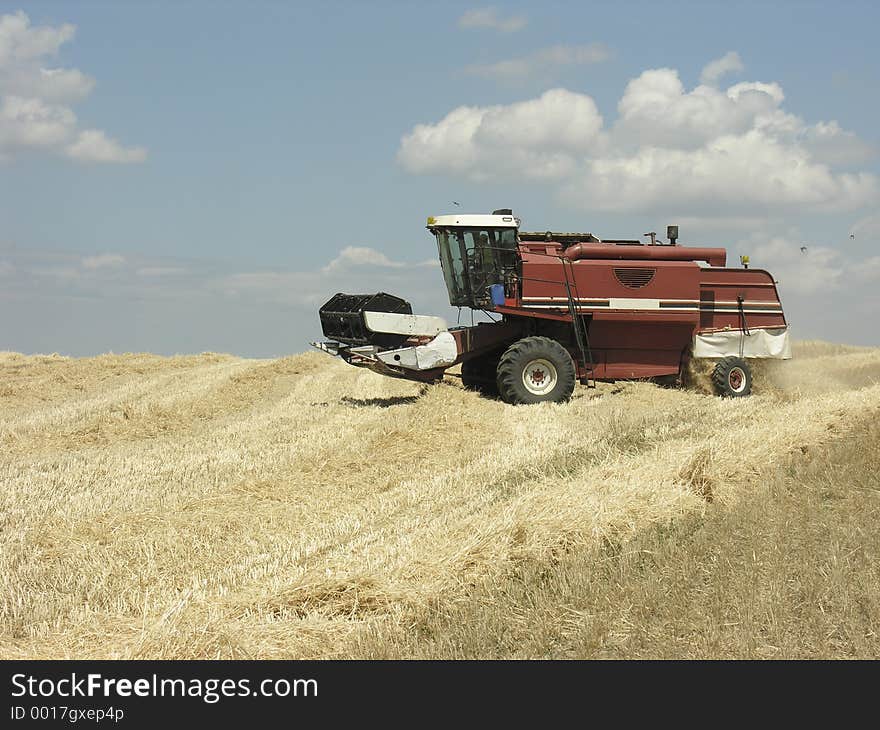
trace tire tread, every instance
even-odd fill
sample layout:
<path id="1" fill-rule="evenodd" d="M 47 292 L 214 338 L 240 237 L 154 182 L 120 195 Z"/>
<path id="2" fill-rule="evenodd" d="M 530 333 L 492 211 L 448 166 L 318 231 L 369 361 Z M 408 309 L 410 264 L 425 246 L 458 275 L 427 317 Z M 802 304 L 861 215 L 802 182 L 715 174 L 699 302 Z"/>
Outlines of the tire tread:
<path id="1" fill-rule="evenodd" d="M 728 356 L 723 358 L 718 362 L 713 370 L 711 378 L 715 392 L 722 397 L 743 397 L 749 395 L 751 391 L 752 379 L 751 370 L 746 362 L 737 356 Z M 728 383 L 728 373 L 732 367 L 741 367 L 746 375 L 747 381 L 747 387 L 744 393 L 736 393 L 730 390 Z"/>
<path id="2" fill-rule="evenodd" d="M 497 383 L 499 392 L 504 401 L 511 404 L 521 404 L 542 402 L 526 391 L 522 383 L 522 362 L 539 357 L 548 357 L 554 361 L 562 388 L 552 400 L 558 402 L 569 400 L 574 390 L 576 372 L 569 352 L 558 341 L 542 336 L 532 336 L 521 339 L 510 346 L 500 358 L 497 369 Z"/>

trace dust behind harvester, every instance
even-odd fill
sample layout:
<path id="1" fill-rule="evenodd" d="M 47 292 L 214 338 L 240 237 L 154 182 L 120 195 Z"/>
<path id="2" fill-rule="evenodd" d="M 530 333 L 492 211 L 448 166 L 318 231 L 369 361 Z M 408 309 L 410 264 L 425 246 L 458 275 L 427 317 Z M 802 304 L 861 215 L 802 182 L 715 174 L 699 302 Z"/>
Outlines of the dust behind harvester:
<path id="1" fill-rule="evenodd" d="M 602 240 L 591 233 L 522 232 L 511 210 L 503 209 L 488 215 L 448 215 L 429 217 L 427 228 L 435 238 L 451 305 L 490 312 L 497 321 L 450 328 L 441 317 L 413 314 L 409 302 L 387 293 L 356 295 L 337 293 L 319 311 L 326 342 L 312 344 L 355 365 L 387 375 L 425 382 L 437 382 L 452 365 L 460 364 L 464 386 L 500 396 L 507 402 L 517 404 L 568 400 L 577 381 L 672 377 L 680 379 L 691 357 L 717 360 L 712 380 L 718 394 L 734 397 L 749 395 L 752 377 L 747 358 L 790 358 L 789 330 L 772 275 L 760 269 L 726 267 L 726 249 L 679 246 L 677 226 L 668 226 L 668 244 L 657 243 L 655 233 L 645 245 L 637 240 Z"/>

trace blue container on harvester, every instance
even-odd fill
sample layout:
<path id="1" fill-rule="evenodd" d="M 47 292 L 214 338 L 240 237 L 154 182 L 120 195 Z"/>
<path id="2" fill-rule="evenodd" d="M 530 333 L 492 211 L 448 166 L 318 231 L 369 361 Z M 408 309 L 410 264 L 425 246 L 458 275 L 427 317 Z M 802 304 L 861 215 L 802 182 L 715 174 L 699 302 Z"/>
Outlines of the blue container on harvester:
<path id="1" fill-rule="evenodd" d="M 505 302 L 504 287 L 502 284 L 494 284 L 489 287 L 491 301 L 494 306 L 503 306 Z"/>

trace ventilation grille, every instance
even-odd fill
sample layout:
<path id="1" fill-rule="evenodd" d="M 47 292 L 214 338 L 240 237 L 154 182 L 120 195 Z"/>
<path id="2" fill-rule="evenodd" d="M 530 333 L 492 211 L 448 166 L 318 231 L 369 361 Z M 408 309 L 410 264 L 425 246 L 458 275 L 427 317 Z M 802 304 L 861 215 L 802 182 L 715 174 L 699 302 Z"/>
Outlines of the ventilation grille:
<path id="1" fill-rule="evenodd" d="M 614 268 L 614 274 L 618 282 L 625 287 L 632 289 L 639 289 L 644 287 L 651 282 L 655 274 L 656 269 L 640 268 Z"/>

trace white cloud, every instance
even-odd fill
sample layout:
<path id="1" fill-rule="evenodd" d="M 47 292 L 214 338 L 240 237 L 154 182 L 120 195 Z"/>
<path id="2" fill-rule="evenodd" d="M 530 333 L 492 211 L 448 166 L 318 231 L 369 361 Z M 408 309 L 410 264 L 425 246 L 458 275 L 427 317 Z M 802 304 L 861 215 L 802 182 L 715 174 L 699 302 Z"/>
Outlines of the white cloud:
<path id="1" fill-rule="evenodd" d="M 30 61 L 49 55 L 55 55 L 62 44 L 72 39 L 75 33 L 75 25 L 65 24 L 56 28 L 47 27 L 31 28 L 28 16 L 20 10 L 13 14 L 0 16 L 0 65 Z"/>
<path id="2" fill-rule="evenodd" d="M 842 129 L 836 120 L 832 120 L 828 122 L 820 122 L 803 130 L 802 142 L 810 151 L 814 159 L 832 165 L 850 165 L 864 162 L 876 154 L 876 150 L 869 144 L 860 139 L 853 133 Z"/>
<path id="3" fill-rule="evenodd" d="M 220 295 L 252 302 L 273 302 L 310 308 L 325 301 L 337 291 L 388 291 L 417 299 L 427 290 L 443 291 L 443 278 L 436 270 L 439 265 L 436 256 L 427 261 L 407 262 L 395 260 L 375 248 L 350 246 L 345 248 L 326 265 L 317 269 L 296 271 L 284 270 L 234 271 L 226 264 L 211 261 L 189 262 L 171 258 L 153 258 L 134 253 L 107 252 L 84 256 L 68 252 L 19 249 L 11 248 L 0 260 L 0 277 L 4 277 L 4 292 L 52 291 L 53 296 L 76 296 L 96 298 L 129 298 L 146 299 Z M 432 247 L 430 240 L 425 240 L 425 251 Z"/>
<path id="4" fill-rule="evenodd" d="M 708 236 L 727 235 L 734 231 L 749 231 L 757 229 L 764 225 L 766 221 L 764 216 L 751 216 L 739 214 L 733 215 L 697 215 L 677 214 L 673 211 L 666 211 L 664 220 L 673 221 L 688 232 L 687 241 L 682 241 L 687 245 L 701 237 Z"/>
<path id="5" fill-rule="evenodd" d="M 415 311 L 449 317 L 450 311 L 442 274 L 437 270 L 436 255 L 429 262 L 403 263 L 368 247 L 356 247 L 374 252 L 376 256 L 348 252 L 342 259 L 351 263 L 300 270 L 271 269 L 235 271 L 228 263 L 209 260 L 193 261 L 128 253 L 104 253 L 86 257 L 91 268 L 85 269 L 83 255 L 68 251 L 10 247 L 0 252 L 0 296 L 19 310 L 31 313 L 30 325 L 45 334 L 54 349 L 61 347 L 59 338 L 84 338 L 123 319 L 117 338 L 126 332 L 127 314 L 150 318 L 161 311 L 167 312 L 166 328 L 179 327 L 181 316 L 208 323 L 226 336 L 235 319 L 243 329 L 223 349 L 239 347 L 242 338 L 254 333 L 253 322 L 274 317 L 285 319 L 295 334 L 265 339 L 265 346 L 287 348 L 295 341 L 297 350 L 320 333 L 317 309 L 339 291 L 363 293 L 386 291 L 410 300 Z M 49 311 L 73 312 L 84 303 L 91 303 L 90 316 L 73 317 L 82 327 L 58 329 L 58 320 L 45 313 Z M 191 349 L 192 330 L 187 338 L 184 327 L 180 347 Z M 424 232 L 424 253 L 433 248 L 430 236 Z M 172 348 L 162 337 L 151 347 Z"/>
<path id="6" fill-rule="evenodd" d="M 142 277 L 153 277 L 176 276 L 185 274 L 187 270 L 182 267 L 160 266 L 147 266 L 136 269 L 136 275 Z"/>
<path id="7" fill-rule="evenodd" d="M 741 72 L 745 68 L 737 52 L 732 51 L 719 58 L 712 61 L 704 67 L 701 73 L 700 80 L 701 84 L 708 85 L 714 85 L 725 75 L 736 72 Z"/>
<path id="8" fill-rule="evenodd" d="M 440 263 L 433 260 L 420 262 L 415 264 L 391 260 L 384 253 L 369 247 L 347 246 L 339 254 L 322 269 L 322 273 L 330 273 L 356 267 L 374 267 L 390 269 L 397 269 L 410 268 L 416 266 L 432 266 Z"/>
<path id="9" fill-rule="evenodd" d="M 406 264 L 389 259 L 385 254 L 372 248 L 349 246 L 343 249 L 337 257 L 324 267 L 322 271 L 329 272 L 349 266 L 362 266 L 367 265 L 391 268 L 400 268 L 406 266 Z"/>
<path id="10" fill-rule="evenodd" d="M 860 263 L 853 272 L 855 277 L 861 281 L 867 283 L 880 283 L 880 256 L 874 256 Z"/>
<path id="11" fill-rule="evenodd" d="M 147 152 L 141 147 L 126 148 L 99 130 L 78 130 L 76 117 L 69 105 L 87 98 L 95 86 L 95 80 L 77 69 L 47 67 L 48 60 L 57 53 L 60 47 L 74 37 L 75 27 L 69 24 L 53 27 L 33 27 L 24 11 L 0 16 L 0 161 L 22 151 L 36 149 L 62 154 L 78 161 L 105 162 L 142 162 Z"/>
<path id="12" fill-rule="evenodd" d="M 506 33 L 518 31 L 527 26 L 527 19 L 521 15 L 514 15 L 503 18 L 496 7 L 492 6 L 484 8 L 467 10 L 459 19 L 458 24 L 461 29 L 491 29 Z"/>
<path id="13" fill-rule="evenodd" d="M 761 232 L 754 233 L 735 244 L 736 251 L 750 255 L 750 266 L 768 270 L 776 279 L 783 298 L 789 294 L 799 297 L 843 290 L 858 295 L 853 286 L 880 281 L 880 256 L 869 256 L 863 259 L 857 252 L 831 245 L 816 243 L 797 235 L 797 230 L 780 235 L 771 235 Z"/>
<path id="14" fill-rule="evenodd" d="M 866 147 L 863 142 L 831 120 L 810 125 L 782 108 L 785 96 L 779 83 L 750 81 L 735 84 L 724 90 L 701 84 L 688 92 L 673 69 L 650 69 L 628 83 L 619 102 L 617 121 L 607 130 L 591 96 L 556 88 L 537 98 L 504 106 L 459 107 L 434 124 L 419 124 L 402 137 L 397 160 L 410 172 L 454 175 L 477 181 L 515 177 L 552 183 L 562 199 L 574 207 L 614 211 L 651 211 L 675 207 L 692 216 L 776 216 L 795 209 L 816 212 L 855 210 L 880 200 L 880 183 L 874 173 L 833 169 Z"/>
<path id="15" fill-rule="evenodd" d="M 85 130 L 80 132 L 76 140 L 66 147 L 66 152 L 71 158 L 81 161 L 122 163 L 141 162 L 146 159 L 146 149 L 139 147 L 125 148 L 115 140 L 107 137 L 103 131 L 97 130 Z"/>
<path id="16" fill-rule="evenodd" d="M 606 60 L 610 55 L 607 47 L 599 42 L 585 45 L 575 46 L 558 45 L 538 50 L 525 56 L 486 64 L 474 64 L 466 67 L 465 71 L 470 74 L 507 82 L 519 81 L 542 75 L 548 75 L 558 68 L 566 66 L 595 64 Z"/>
<path id="17" fill-rule="evenodd" d="M 322 268 L 314 272 L 290 271 L 263 271 L 233 273 L 208 282 L 206 288 L 227 297 L 272 302 L 315 310 L 337 291 L 361 292 L 388 291 L 416 302 L 425 300 L 436 303 L 443 300 L 436 295 L 444 293 L 442 278 L 436 271 L 440 263 L 434 259 L 413 263 L 396 261 L 374 248 L 349 246 Z"/>
<path id="18" fill-rule="evenodd" d="M 7 156 L 9 151 L 21 147 L 40 148 L 53 148 L 64 142 L 69 136 L 76 122 L 76 118 L 72 111 L 64 107 L 48 104 L 38 99 L 6 96 L 0 100 L 0 157 Z"/>
<path id="19" fill-rule="evenodd" d="M 786 293 L 804 295 L 836 290 L 840 286 L 843 275 L 852 265 L 836 250 L 826 246 L 809 244 L 783 236 L 766 237 L 761 234 L 755 234 L 736 245 L 750 256 L 750 265 L 756 268 L 767 269 L 776 279 L 783 298 Z"/>
<path id="20" fill-rule="evenodd" d="M 493 179 L 508 173 L 520 174 L 533 179 L 559 179 L 571 173 L 577 164 L 577 159 L 598 144 L 602 121 L 592 97 L 554 88 L 535 99 L 506 106 L 474 107 L 458 107 L 437 124 L 418 125 L 402 139 L 397 158 L 405 168 L 416 173 L 435 172 L 461 174 L 473 180 Z"/>
<path id="21" fill-rule="evenodd" d="M 86 98 L 95 86 L 95 80 L 76 69 L 48 69 L 35 66 L 0 66 L 0 91 L 10 95 L 37 98 L 53 103 L 72 103 Z"/>
<path id="22" fill-rule="evenodd" d="M 876 200 L 880 192 L 876 176 L 866 173 L 832 173 L 827 166 L 812 162 L 804 148 L 782 143 L 758 130 L 751 130 L 745 134 L 720 137 L 695 150 L 642 147 L 634 155 L 609 156 L 587 162 L 581 176 L 569 183 L 564 192 L 566 198 L 573 201 L 584 198 L 591 206 L 606 210 L 659 210 L 673 203 L 691 208 L 716 212 L 730 210 L 772 213 L 774 209 L 800 207 L 820 211 L 855 209 Z"/>
<path id="23" fill-rule="evenodd" d="M 874 213 L 858 220 L 851 228 L 850 232 L 854 238 L 853 240 L 872 239 L 880 246 L 880 213 Z"/>
<path id="24" fill-rule="evenodd" d="M 674 69 L 652 69 L 644 72 L 638 77 L 629 82 L 618 105 L 619 117 L 615 126 L 615 133 L 620 143 L 635 142 L 641 145 L 660 145 L 678 148 L 696 148 L 724 134 L 742 133 L 756 127 L 777 110 L 785 97 L 778 84 L 750 83 L 737 84 L 724 91 L 701 85 L 687 93 L 677 73 Z"/>
<path id="25" fill-rule="evenodd" d="M 125 257 L 121 255 L 108 253 L 83 258 L 81 262 L 82 269 L 91 270 L 109 268 L 116 268 L 125 264 Z"/>

